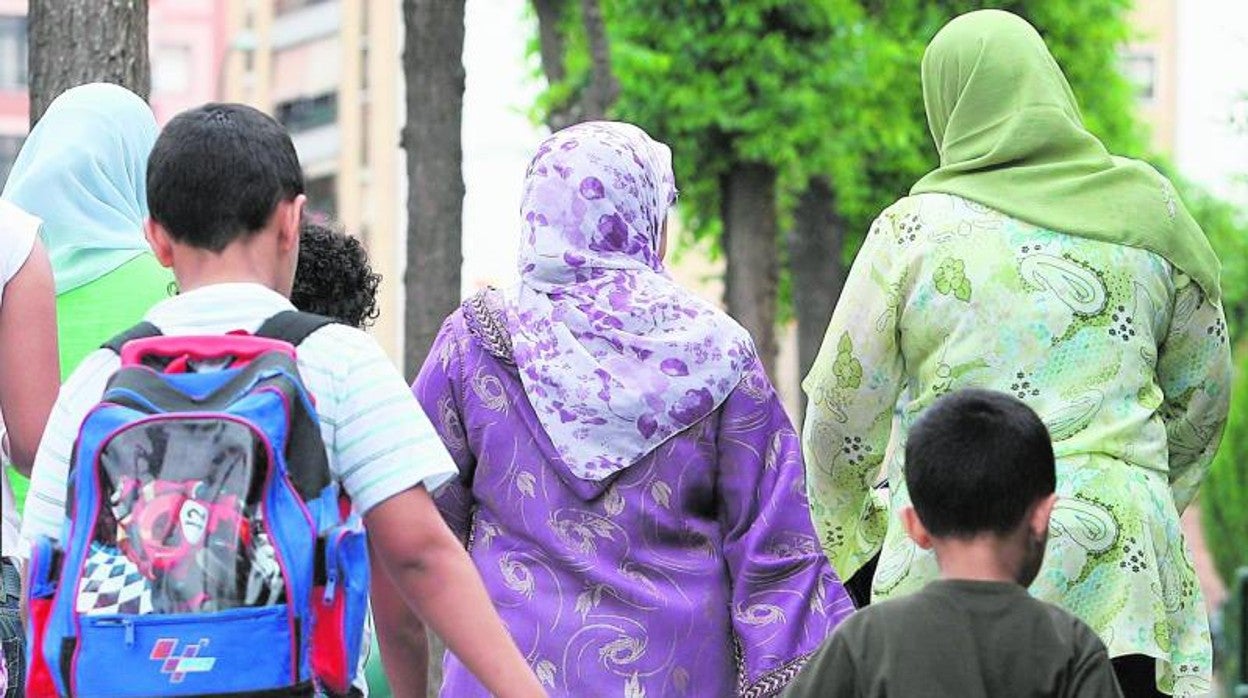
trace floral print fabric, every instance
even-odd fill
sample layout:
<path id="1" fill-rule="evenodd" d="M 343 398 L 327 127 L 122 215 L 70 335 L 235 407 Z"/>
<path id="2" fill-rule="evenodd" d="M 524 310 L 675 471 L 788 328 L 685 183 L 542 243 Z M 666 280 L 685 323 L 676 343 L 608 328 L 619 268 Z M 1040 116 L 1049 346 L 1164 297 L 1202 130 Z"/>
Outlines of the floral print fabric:
<path id="1" fill-rule="evenodd" d="M 675 285 L 667 276 L 659 253 L 664 221 L 676 194 L 669 149 L 630 124 L 591 121 L 552 134 L 539 148 L 528 169 L 521 210 L 524 227 L 519 258 L 521 285 L 510 297 L 509 322 L 515 358 L 528 398 L 558 453 L 558 460 L 580 478 L 598 480 L 632 464 L 662 443 L 712 413 L 739 382 L 754 354 L 749 335 L 724 313 Z"/>
<path id="2" fill-rule="evenodd" d="M 1151 251 L 1041 229 L 953 195 L 922 194 L 901 200 L 877 218 L 853 267 L 818 360 L 804 385 L 810 399 L 804 436 L 811 507 L 823 547 L 841 576 L 852 573 L 883 547 L 872 593 L 881 598 L 915 591 L 938 574 L 933 555 L 910 542 L 893 513 L 908 505 L 902 462 L 906 432 L 922 410 L 944 393 L 967 387 L 994 389 L 1022 398 L 1042 416 L 1050 431 L 1057 459 L 1058 494 L 1044 566 L 1031 593 L 1067 608 L 1095 628 L 1113 655 L 1144 654 L 1158 659 L 1159 687 L 1178 696 L 1210 691 L 1211 643 L 1203 600 L 1178 516 L 1191 501 L 1219 443 L 1229 403 L 1230 358 L 1223 313 L 1194 282 Z M 891 489 L 875 488 L 882 467 Z"/>
<path id="3" fill-rule="evenodd" d="M 720 407 L 623 470 L 603 480 L 584 480 L 557 464 L 559 455 L 530 401 L 516 367 L 498 356 L 506 343 L 485 342 L 461 309 L 447 319 L 413 388 L 459 467 L 461 476 L 434 494 L 444 518 L 466 544 L 495 606 L 545 688 L 552 696 L 757 697 L 777 695 L 853 607 L 821 550 L 809 518 L 799 440 L 760 364 L 753 360 Z M 454 656 L 446 654 L 442 695 L 461 698 L 489 695 Z"/>

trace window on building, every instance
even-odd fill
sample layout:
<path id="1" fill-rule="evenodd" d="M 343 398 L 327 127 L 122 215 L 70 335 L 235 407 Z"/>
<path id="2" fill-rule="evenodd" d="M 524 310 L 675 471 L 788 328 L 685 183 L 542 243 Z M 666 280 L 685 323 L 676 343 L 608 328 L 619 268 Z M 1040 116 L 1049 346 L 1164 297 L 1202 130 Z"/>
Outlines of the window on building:
<path id="1" fill-rule="evenodd" d="M 7 182 L 7 178 L 16 159 L 21 148 L 24 138 L 20 136 L 0 136 L 0 189 Z"/>
<path id="2" fill-rule="evenodd" d="M 1123 72 L 1127 78 L 1135 87 L 1137 99 L 1144 102 L 1151 102 L 1156 98 L 1157 66 L 1157 60 L 1154 52 L 1150 50 L 1135 50 L 1124 53 L 1121 59 Z"/>
<path id="3" fill-rule="evenodd" d="M 0 16 L 0 90 L 24 90 L 27 85 L 27 22 L 25 17 L 15 16 Z"/>
<path id="4" fill-rule="evenodd" d="M 307 7 L 331 1 L 332 0 L 277 0 L 275 4 L 275 10 L 276 14 L 283 14 Z"/>
<path id="5" fill-rule="evenodd" d="M 277 104 L 276 113 L 277 118 L 292 134 L 335 123 L 338 115 L 338 101 L 336 91 L 309 97 L 300 97 Z"/>
<path id="6" fill-rule="evenodd" d="M 308 179 L 305 183 L 305 194 L 307 198 L 307 208 L 312 215 L 331 218 L 336 217 L 336 178 L 333 174 Z"/>
<path id="7" fill-rule="evenodd" d="M 191 67 L 192 59 L 190 47 L 185 45 L 165 45 L 157 48 L 151 62 L 152 82 L 153 92 L 165 94 L 184 94 L 189 90 L 191 82 Z"/>

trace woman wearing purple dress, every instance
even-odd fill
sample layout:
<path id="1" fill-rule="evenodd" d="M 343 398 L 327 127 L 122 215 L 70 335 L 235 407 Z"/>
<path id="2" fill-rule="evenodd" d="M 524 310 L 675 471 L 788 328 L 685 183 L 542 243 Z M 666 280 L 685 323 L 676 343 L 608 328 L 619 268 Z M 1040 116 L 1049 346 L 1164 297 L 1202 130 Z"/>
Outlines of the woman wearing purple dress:
<path id="1" fill-rule="evenodd" d="M 447 319 L 413 388 L 458 463 L 462 477 L 437 493 L 438 507 L 466 544 L 508 628 L 547 689 L 555 696 L 768 696 L 777 695 L 853 606 L 821 551 L 808 518 L 800 444 L 746 332 L 725 314 L 676 285 L 664 272 L 665 220 L 675 196 L 670 150 L 630 124 L 597 122 L 572 126 L 546 139 L 529 165 L 522 206 L 521 283 L 515 290 L 477 294 Z M 450 653 L 446 657 L 443 696 L 485 696 L 483 689 Z"/>

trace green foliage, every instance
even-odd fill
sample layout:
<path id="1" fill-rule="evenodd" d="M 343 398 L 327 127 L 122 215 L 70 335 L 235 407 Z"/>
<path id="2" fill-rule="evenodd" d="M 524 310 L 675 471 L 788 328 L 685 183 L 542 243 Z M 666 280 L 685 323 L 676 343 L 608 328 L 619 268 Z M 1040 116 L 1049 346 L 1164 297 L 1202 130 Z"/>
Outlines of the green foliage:
<path id="1" fill-rule="evenodd" d="M 611 40 L 613 64 L 622 89 L 615 116 L 641 124 L 659 138 L 675 145 L 675 163 L 682 190 L 682 211 L 696 237 L 716 237 L 719 230 L 719 180 L 738 162 L 766 163 L 780 172 L 783 192 L 795 191 L 795 184 L 813 172 L 830 170 L 836 151 L 847 144 L 845 140 L 827 137 L 848 114 L 848 106 L 827 99 L 865 81 L 861 61 L 850 55 L 862 50 L 860 12 L 856 2 L 833 0 L 798 3 L 773 0 L 727 1 L 604 0 L 603 8 Z"/>
<path id="2" fill-rule="evenodd" d="M 925 122 L 919 67 L 926 44 L 944 23 L 960 13 L 988 6 L 1015 11 L 1037 27 L 1069 79 L 1088 127 L 1116 154 L 1148 158 L 1145 131 L 1137 120 L 1132 87 L 1119 71 L 1119 48 L 1133 37 L 1127 16 L 1132 0 L 808 0 L 601 0 L 621 95 L 612 116 L 637 123 L 673 147 L 684 221 L 698 240 L 718 241 L 720 230 L 720 178 L 737 163 L 758 162 L 774 166 L 780 174 L 778 199 L 781 230 L 786 229 L 797 196 L 812 176 L 826 177 L 836 193 L 836 205 L 852 231 L 845 254 L 849 260 L 873 218 L 939 162 Z M 1234 332 L 1248 300 L 1248 224 L 1233 208 L 1191 185 L 1175 181 L 1184 199 L 1224 261 L 1224 290 Z M 583 29 L 575 19 L 568 22 L 567 84 L 551 86 L 546 106 L 584 87 L 590 72 Z M 791 288 L 787 282 L 780 285 L 786 305 Z"/>
<path id="3" fill-rule="evenodd" d="M 758 162 L 774 166 L 780 172 L 780 212 L 785 217 L 810 176 L 827 176 L 834 186 L 840 211 L 859 235 L 879 211 L 901 195 L 937 162 L 924 113 L 918 69 L 926 42 L 950 17 L 991 3 L 1027 17 L 1043 32 L 1082 100 L 1087 124 L 1119 152 L 1140 154 L 1142 134 L 1132 118 L 1131 88 L 1117 72 L 1117 48 L 1130 37 L 1125 15 L 1131 0 L 1035 0 L 1000 3 L 919 0 L 863 2 L 852 0 L 603 0 L 615 71 L 622 88 L 614 117 L 636 122 L 675 147 L 676 166 L 682 189 L 682 212 L 698 238 L 719 236 L 719 180 L 736 162 Z M 578 25 L 568 22 L 568 84 L 552 86 L 545 104 L 557 103 L 584 85 L 590 67 Z"/>
<path id="4" fill-rule="evenodd" d="M 564 0 L 559 8 L 559 29 L 564 42 L 563 67 L 567 75 L 565 80 L 551 84 L 537 98 L 530 115 L 537 121 L 544 122 L 549 114 L 565 109 L 580 97 L 590 80 L 592 61 L 587 37 L 583 27 L 583 18 L 579 3 Z M 539 37 L 535 33 L 527 47 L 527 52 L 531 57 L 540 53 Z M 534 65 L 534 78 L 542 72 L 540 63 Z M 530 5 L 530 13 L 536 18 Z"/>
<path id="5" fill-rule="evenodd" d="M 862 118 L 887 123 L 887 134 L 856 154 L 869 153 L 862 177 L 833 172 L 833 179 L 842 197 L 839 205 L 855 231 L 865 231 L 876 214 L 905 193 L 915 181 L 939 163 L 926 123 L 920 77 L 920 65 L 926 44 L 947 21 L 965 12 L 986 7 L 1004 8 L 1028 19 L 1040 32 L 1066 74 L 1079 101 L 1086 125 L 1115 152 L 1131 156 L 1144 155 L 1144 133 L 1133 116 L 1135 107 L 1131 86 L 1118 70 L 1118 48 L 1131 38 L 1126 16 L 1131 0 L 1018 0 L 1003 3 L 966 0 L 942 0 L 938 2 L 883 0 L 868 3 L 874 52 L 868 56 L 870 87 L 859 93 L 859 100 L 868 95 L 876 106 Z M 849 168 L 855 157 L 851 148 Z"/>
<path id="6" fill-rule="evenodd" d="M 1232 392 L 1231 412 L 1221 446 L 1202 489 L 1200 503 L 1206 542 L 1221 578 L 1229 583 L 1236 579 L 1236 569 L 1248 565 L 1248 546 L 1244 545 L 1248 537 L 1248 361 L 1241 345 L 1237 370 L 1237 377 Z"/>

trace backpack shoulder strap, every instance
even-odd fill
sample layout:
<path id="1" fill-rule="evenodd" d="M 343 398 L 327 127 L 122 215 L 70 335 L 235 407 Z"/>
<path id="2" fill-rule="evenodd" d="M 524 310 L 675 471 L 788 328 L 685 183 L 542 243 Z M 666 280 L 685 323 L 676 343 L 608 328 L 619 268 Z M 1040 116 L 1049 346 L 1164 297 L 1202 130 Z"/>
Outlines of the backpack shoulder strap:
<path id="1" fill-rule="evenodd" d="M 120 355 L 122 347 L 128 342 L 134 340 L 160 336 L 163 334 L 156 326 L 149 322 L 144 321 L 117 335 L 100 346 L 101 348 L 109 350 L 116 354 Z"/>
<path id="2" fill-rule="evenodd" d="M 317 330 L 327 325 L 336 324 L 333 319 L 320 315 L 293 310 L 288 310 L 279 313 L 271 317 L 262 324 L 255 334 L 256 336 L 284 341 L 294 346 L 298 346 L 309 336 Z"/>

